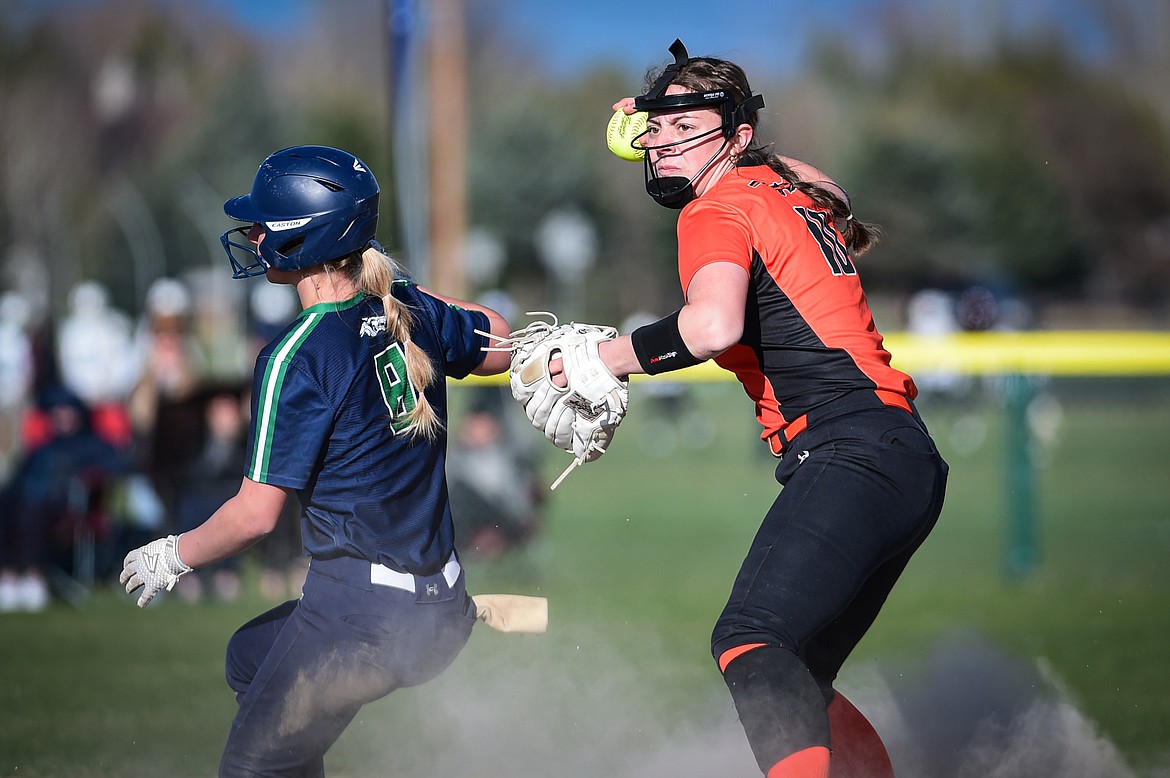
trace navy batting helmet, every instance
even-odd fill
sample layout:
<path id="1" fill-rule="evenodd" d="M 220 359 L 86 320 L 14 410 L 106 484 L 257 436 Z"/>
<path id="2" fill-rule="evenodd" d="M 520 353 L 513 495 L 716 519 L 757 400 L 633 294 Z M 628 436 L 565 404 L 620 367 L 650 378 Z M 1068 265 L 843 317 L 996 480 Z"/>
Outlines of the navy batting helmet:
<path id="1" fill-rule="evenodd" d="M 225 213 L 234 219 L 263 226 L 266 234 L 258 249 L 249 241 L 232 240 L 235 234 L 246 235 L 250 227 L 241 227 L 225 232 L 221 238 L 234 270 L 233 278 L 261 275 L 270 267 L 280 270 L 296 270 L 327 262 L 364 249 L 374 240 L 378 216 L 379 187 L 374 176 L 362 161 L 350 153 L 331 147 L 305 145 L 280 150 L 267 157 L 259 168 L 250 193 L 228 200 L 224 206 Z"/>

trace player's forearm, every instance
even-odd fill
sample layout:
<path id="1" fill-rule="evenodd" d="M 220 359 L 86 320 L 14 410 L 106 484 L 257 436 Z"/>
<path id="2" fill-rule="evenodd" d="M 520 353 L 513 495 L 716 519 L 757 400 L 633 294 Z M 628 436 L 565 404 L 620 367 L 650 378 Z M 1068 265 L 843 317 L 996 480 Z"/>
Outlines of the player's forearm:
<path id="1" fill-rule="evenodd" d="M 240 553 L 270 533 L 274 528 L 283 508 L 284 500 L 283 490 L 244 479 L 240 491 L 228 500 L 201 525 L 179 536 L 179 557 L 188 566 L 198 568 L 217 562 Z"/>
<path id="2" fill-rule="evenodd" d="M 598 354 L 607 367 L 614 376 L 623 377 L 633 374 L 640 374 L 645 373 L 636 355 L 630 335 L 624 335 L 614 339 L 602 342 L 598 346 Z"/>
<path id="3" fill-rule="evenodd" d="M 662 372 L 680 368 L 715 357 L 737 342 L 742 334 L 742 318 L 737 318 L 720 307 L 703 302 L 698 304 L 687 303 L 677 314 L 663 319 L 638 334 L 643 337 L 642 349 L 657 347 L 654 353 L 667 352 L 674 357 L 657 363 L 660 369 L 648 368 L 638 356 L 633 333 L 599 344 L 599 355 L 614 376 L 622 376 L 650 372 Z M 644 334 L 654 329 L 655 335 Z"/>
<path id="4" fill-rule="evenodd" d="M 478 375 L 492 375 L 506 372 L 510 366 L 510 354 L 506 352 L 485 351 L 482 363 L 471 372 Z M 488 317 L 489 327 L 487 331 L 498 338 L 506 338 L 510 333 L 510 328 L 508 323 L 502 315 L 489 308 L 479 307 L 478 309 Z"/>

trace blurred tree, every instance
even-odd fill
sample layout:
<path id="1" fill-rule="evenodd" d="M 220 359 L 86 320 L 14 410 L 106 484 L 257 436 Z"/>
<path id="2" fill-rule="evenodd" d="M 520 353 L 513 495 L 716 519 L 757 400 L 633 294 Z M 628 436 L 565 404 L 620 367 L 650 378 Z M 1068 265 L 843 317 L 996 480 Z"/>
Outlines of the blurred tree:
<path id="1" fill-rule="evenodd" d="M 319 2 L 310 6 L 310 22 L 295 35 L 267 41 L 263 53 L 267 67 L 260 80 L 270 99 L 270 108 L 279 109 L 280 121 L 285 124 L 283 145 L 326 144 L 349 150 L 367 163 L 376 174 L 381 188 L 380 204 L 384 226 L 391 226 L 395 209 L 391 149 L 385 3 L 368 1 L 347 3 Z M 384 232 L 387 248 L 395 244 L 389 229 Z"/>
<path id="2" fill-rule="evenodd" d="M 18 67 L 4 69 L 5 112 L 2 169 L 8 230 L 5 245 L 29 245 L 49 270 L 50 298 L 61 299 L 78 279 L 95 279 L 108 286 L 118 307 L 138 313 L 150 281 L 177 268 L 206 261 L 207 239 L 191 239 L 203 225 L 193 221 L 183 194 L 193 192 L 193 177 L 213 188 L 222 184 L 214 172 L 238 166 L 235 154 L 246 155 L 243 176 L 249 183 L 258 158 L 248 144 L 265 136 L 245 126 L 237 144 L 231 131 L 236 110 L 217 111 L 216 94 L 232 95 L 244 110 L 262 100 L 263 82 L 241 83 L 253 54 L 253 43 L 232 26 L 194 6 L 160 6 L 135 0 L 114 0 L 101 4 L 57 8 L 37 16 L 10 42 Z M 200 133 L 206 129 L 203 153 L 198 150 Z M 263 122 L 272 122 L 272 112 L 266 110 Z"/>
<path id="3" fill-rule="evenodd" d="M 45 21 L 17 30 L 7 26 L 7 16 L 0 15 L 4 23 L 3 66 L 0 70 L 0 102 L 4 107 L 0 131 L 0 184 L 3 200 L 0 243 L 4 247 L 5 276 L 17 275 L 19 270 L 11 264 L 18 261 L 36 264 L 56 283 L 55 294 L 45 294 L 46 299 L 61 299 L 78 277 L 77 244 L 72 233 L 73 225 L 84 223 L 84 213 L 78 209 L 78 199 L 93 201 L 93 197 L 78 197 L 96 176 L 96 158 L 91 152 L 93 124 L 87 111 L 87 79 L 79 78 L 74 56 Z M 21 290 L 42 295 L 48 290 Z"/>
<path id="4" fill-rule="evenodd" d="M 753 63 L 753 84 L 769 101 L 760 134 L 784 151 L 820 164 L 851 189 L 861 218 L 883 224 L 886 238 L 863 261 L 875 294 L 926 284 L 994 278 L 1042 295 L 1166 305 L 1170 300 L 1170 104 L 1165 87 L 1170 9 L 1144 0 L 1082 0 L 1077 14 L 1096 22 L 1090 46 L 1077 48 L 1005 0 L 957 0 L 951 5 L 889 2 L 867 12 L 867 46 L 826 33 L 818 56 L 787 84 Z M 247 188 L 260 158 L 280 146 L 311 142 L 351 147 L 377 169 L 386 195 L 382 214 L 392 225 L 397 203 L 388 104 L 385 2 L 312 3 L 313 23 L 290 33 L 240 29 L 217 5 L 136 0 L 52 4 L 17 0 L 0 5 L 0 140 L 0 232 L 7 285 L 17 264 L 47 268 L 56 300 L 81 277 L 106 282 L 118 305 L 136 313 L 149 277 L 216 262 L 222 200 Z M 598 255 L 585 296 L 592 317 L 613 319 L 640 307 L 666 311 L 680 302 L 673 265 L 675 213 L 656 207 L 642 191 L 642 170 L 609 155 L 601 139 L 611 102 L 640 88 L 640 79 L 606 62 L 560 79 L 545 70 L 488 3 L 469 3 L 470 224 L 502 237 L 507 257 L 502 280 L 525 306 L 548 299 L 534 228 L 549 211 L 570 205 L 583 210 L 598 227 Z"/>
<path id="5" fill-rule="evenodd" d="M 540 277 L 543 273 L 535 243 L 535 227 L 549 211 L 573 205 L 588 212 L 593 210 L 595 185 L 580 139 L 555 108 L 555 104 L 538 93 L 530 93 L 499 103 L 476 123 L 476 130 L 469 139 L 470 212 L 473 223 L 489 224 L 505 242 L 508 259 L 504 279 Z"/>
<path id="6" fill-rule="evenodd" d="M 495 25 L 495 19 L 474 14 L 469 65 L 471 95 L 469 153 L 470 215 L 472 226 L 486 228 L 503 241 L 507 260 L 502 279 L 526 310 L 551 305 L 552 293 L 537 247 L 536 228 L 550 212 L 566 208 L 582 210 L 597 229 L 598 254 L 582 295 L 590 318 L 616 320 L 632 310 L 649 305 L 664 308 L 678 297 L 673 250 L 674 213 L 659 208 L 644 194 L 641 166 L 619 160 L 607 150 L 603 135 L 613 101 L 635 89 L 627 74 L 601 64 L 569 82 L 554 82 L 522 58 Z"/>
<path id="7" fill-rule="evenodd" d="M 1170 209 L 1170 172 L 1166 130 L 1150 109 L 1085 70 L 1061 45 L 1006 45 L 986 59 L 960 59 L 936 48 L 908 42 L 880 72 L 831 51 L 822 60 L 823 72 L 837 84 L 839 93 L 859 98 L 853 109 L 857 131 L 846 168 L 860 218 L 881 222 L 886 233 L 866 267 L 876 291 L 928 284 L 961 284 L 990 279 L 1006 282 L 1036 296 L 1069 295 L 1165 304 L 1170 298 L 1170 256 L 1149 237 L 1163 232 Z"/>

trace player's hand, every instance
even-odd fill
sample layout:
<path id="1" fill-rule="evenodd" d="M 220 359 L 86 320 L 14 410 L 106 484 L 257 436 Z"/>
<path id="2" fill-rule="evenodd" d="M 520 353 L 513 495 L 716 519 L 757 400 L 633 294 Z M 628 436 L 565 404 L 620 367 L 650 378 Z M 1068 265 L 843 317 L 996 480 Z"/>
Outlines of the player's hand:
<path id="1" fill-rule="evenodd" d="M 615 377 L 598 354 L 600 344 L 617 338 L 617 328 L 575 322 L 561 325 L 552 313 L 535 312 L 549 317 L 551 321 L 535 321 L 505 337 L 494 336 L 499 345 L 486 349 L 511 351 L 510 386 L 514 398 L 522 406 L 529 421 L 555 445 L 574 455 L 574 463 L 551 485 L 554 489 L 575 466 L 595 460 L 604 454 L 617 427 L 625 416 L 628 400 L 628 380 Z"/>
<path id="2" fill-rule="evenodd" d="M 550 361 L 548 366 L 549 374 L 549 381 L 555 386 L 562 389 L 568 387 L 568 378 L 565 374 L 563 360 L 557 358 Z"/>
<path id="3" fill-rule="evenodd" d="M 635 105 L 635 99 L 632 97 L 626 97 L 613 104 L 612 109 L 614 111 L 622 111 L 627 114 L 633 114 L 637 112 Z"/>
<path id="4" fill-rule="evenodd" d="M 144 588 L 136 604 L 141 608 L 146 606 L 158 592 L 164 589 L 170 591 L 181 576 L 193 570 L 179 559 L 177 544 L 178 536 L 172 535 L 153 541 L 128 553 L 124 560 L 124 568 L 119 578 L 120 583 L 125 584 L 126 592 L 130 593 L 140 587 Z"/>

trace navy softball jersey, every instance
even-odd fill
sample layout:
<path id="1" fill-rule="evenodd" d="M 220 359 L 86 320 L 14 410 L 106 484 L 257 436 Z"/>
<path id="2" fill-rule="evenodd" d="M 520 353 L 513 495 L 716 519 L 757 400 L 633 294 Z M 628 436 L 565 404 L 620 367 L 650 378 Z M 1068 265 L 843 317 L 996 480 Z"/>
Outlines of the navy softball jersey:
<path id="1" fill-rule="evenodd" d="M 382 300 L 363 293 L 341 303 L 323 303 L 308 308 L 260 353 L 256 361 L 247 477 L 254 481 L 297 490 L 303 510 L 302 535 L 305 552 L 314 558 L 356 557 L 419 575 L 433 574 L 450 558 L 454 547 L 454 532 L 444 477 L 447 414 L 445 377 L 463 378 L 481 363 L 487 338 L 474 330 L 488 331 L 487 315 L 450 305 L 419 290 L 413 283 L 396 281 L 392 290 L 414 317 L 412 340 L 428 353 L 438 373 L 426 395 L 444 427 L 434 439 L 412 436 L 403 426 L 402 417 L 414 406 L 417 393 L 407 380 L 403 346 L 387 338 Z"/>

